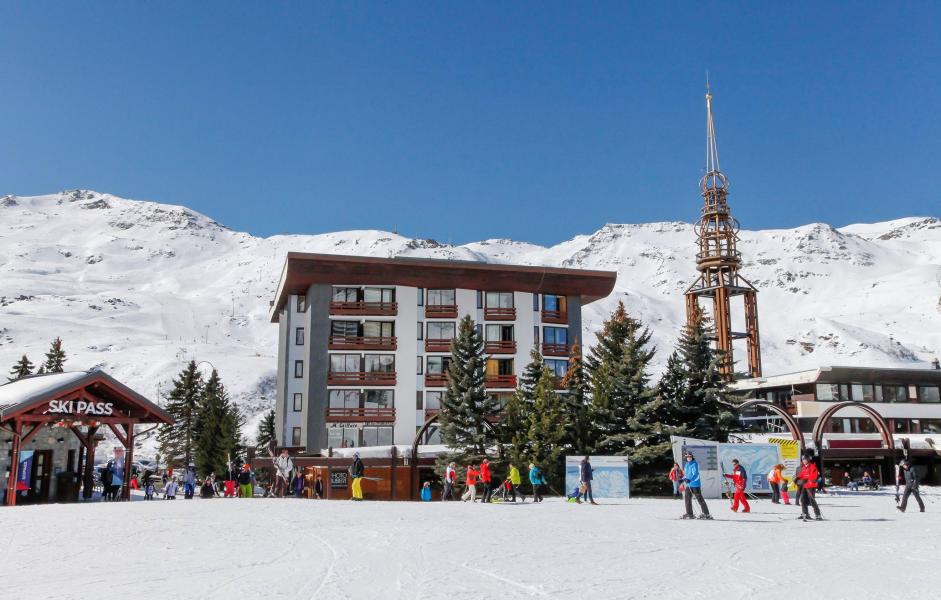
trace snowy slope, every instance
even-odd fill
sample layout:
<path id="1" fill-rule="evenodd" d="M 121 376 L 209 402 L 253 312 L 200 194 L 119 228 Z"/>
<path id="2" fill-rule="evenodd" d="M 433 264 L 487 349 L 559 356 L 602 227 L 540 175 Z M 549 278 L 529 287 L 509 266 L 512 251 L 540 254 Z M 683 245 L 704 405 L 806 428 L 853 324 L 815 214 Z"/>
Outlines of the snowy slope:
<path id="1" fill-rule="evenodd" d="M 358 231 L 260 238 L 228 229 L 209 218 L 182 207 L 124 199 L 91 191 L 74 191 L 44 196 L 0 197 L 0 369 L 12 364 L 25 352 L 37 363 L 53 337 L 62 336 L 73 368 L 101 367 L 147 396 L 160 396 L 187 359 L 205 360 L 216 366 L 239 402 L 254 416 L 271 404 L 274 383 L 277 327 L 268 322 L 268 308 L 288 250 L 391 257 L 400 255 L 617 270 L 620 275 L 614 295 L 585 309 L 583 338 L 589 340 L 618 299 L 652 327 L 662 365 L 683 321 L 683 292 L 693 278 L 695 241 L 691 225 L 682 222 L 629 225 L 608 224 L 592 235 L 581 235 L 549 248 L 507 240 L 489 240 L 454 247 L 380 231 Z M 786 230 L 742 231 L 741 249 L 747 262 L 743 273 L 758 287 L 764 369 L 768 374 L 825 364 L 924 365 L 941 351 L 941 221 L 936 218 L 913 218 L 837 229 L 817 223 Z"/>

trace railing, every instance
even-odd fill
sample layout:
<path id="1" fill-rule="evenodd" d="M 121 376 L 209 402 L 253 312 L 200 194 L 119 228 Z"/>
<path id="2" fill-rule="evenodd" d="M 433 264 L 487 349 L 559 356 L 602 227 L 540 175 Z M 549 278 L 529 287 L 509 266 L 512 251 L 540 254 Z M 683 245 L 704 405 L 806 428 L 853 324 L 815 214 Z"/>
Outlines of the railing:
<path id="1" fill-rule="evenodd" d="M 326 422 L 395 422 L 395 408 L 376 407 L 362 408 L 340 408 L 328 407 L 326 414 Z"/>
<path id="2" fill-rule="evenodd" d="M 484 351 L 489 354 L 516 354 L 516 341 L 486 341 Z"/>
<path id="3" fill-rule="evenodd" d="M 516 311 L 515 307 L 504 308 L 500 307 L 485 307 L 484 312 L 485 320 L 511 321 L 516 319 Z"/>
<path id="4" fill-rule="evenodd" d="M 448 339 L 425 339 L 425 348 L 426 352 L 450 352 L 450 349 L 452 340 Z"/>
<path id="5" fill-rule="evenodd" d="M 382 316 L 393 316 L 397 315 L 397 302 L 392 302 L 336 301 L 330 303 L 328 312 L 332 315 L 359 315 Z"/>
<path id="6" fill-rule="evenodd" d="M 485 386 L 488 388 L 509 388 L 511 389 L 516 387 L 516 375 L 487 375 L 485 381 Z"/>
<path id="7" fill-rule="evenodd" d="M 542 322 L 554 324 L 567 324 L 568 320 L 567 311 L 561 310 L 542 310 L 541 316 Z"/>
<path id="8" fill-rule="evenodd" d="M 567 344 L 549 343 L 542 343 L 542 354 L 545 356 L 559 356 L 564 357 L 569 355 L 569 347 Z"/>
<path id="9" fill-rule="evenodd" d="M 458 309 L 457 305 L 425 305 L 425 318 L 456 318 L 458 315 Z"/>
<path id="10" fill-rule="evenodd" d="M 426 387 L 447 387 L 447 373 L 435 374 L 429 374 L 431 373 L 425 375 L 425 383 Z"/>
<path id="11" fill-rule="evenodd" d="M 332 350 L 396 350 L 397 346 L 397 340 L 395 336 L 383 337 L 347 336 L 330 336 L 328 342 L 328 348 Z"/>
<path id="12" fill-rule="evenodd" d="M 327 381 L 327 385 L 357 385 L 361 384 L 383 386 L 394 386 L 396 383 L 396 374 L 394 371 L 390 372 L 373 371 L 371 372 L 328 372 Z"/>
<path id="13" fill-rule="evenodd" d="M 426 408 L 424 411 L 425 419 L 426 421 L 433 416 L 437 415 L 440 411 L 440 408 Z"/>

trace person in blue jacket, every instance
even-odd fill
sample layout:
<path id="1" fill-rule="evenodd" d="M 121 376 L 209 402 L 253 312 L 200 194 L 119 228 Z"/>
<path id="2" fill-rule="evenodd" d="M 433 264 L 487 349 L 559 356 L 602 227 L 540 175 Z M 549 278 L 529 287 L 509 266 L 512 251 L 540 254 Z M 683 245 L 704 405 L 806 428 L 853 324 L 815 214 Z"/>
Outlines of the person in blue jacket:
<path id="1" fill-rule="evenodd" d="M 685 514 L 681 517 L 684 519 L 693 519 L 692 499 L 695 495 L 701 510 L 700 519 L 712 520 L 707 504 L 702 495 L 699 468 L 694 456 L 691 451 L 686 451 L 685 456 L 685 461 L 684 476 L 682 480 L 685 486 L 684 492 Z"/>
<path id="2" fill-rule="evenodd" d="M 534 502 L 541 502 L 543 499 L 541 493 L 541 487 L 547 483 L 540 469 L 532 463 L 529 464 L 529 479 L 533 489 Z"/>
<path id="3" fill-rule="evenodd" d="M 432 498 L 431 490 L 431 486 L 430 482 L 425 481 L 423 485 L 421 492 L 421 501 L 426 502 L 430 502 Z"/>

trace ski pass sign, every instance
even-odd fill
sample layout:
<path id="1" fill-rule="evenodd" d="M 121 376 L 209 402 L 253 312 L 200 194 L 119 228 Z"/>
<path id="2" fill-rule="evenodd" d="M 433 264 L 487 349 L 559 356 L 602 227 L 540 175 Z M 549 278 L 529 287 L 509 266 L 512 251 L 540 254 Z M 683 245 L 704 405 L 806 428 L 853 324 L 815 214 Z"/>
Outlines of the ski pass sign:
<path id="1" fill-rule="evenodd" d="M 49 402 L 46 414 L 57 414 L 87 416 L 111 416 L 114 411 L 113 403 L 109 402 L 93 402 L 69 400 L 70 401 L 57 400 L 53 400 Z"/>

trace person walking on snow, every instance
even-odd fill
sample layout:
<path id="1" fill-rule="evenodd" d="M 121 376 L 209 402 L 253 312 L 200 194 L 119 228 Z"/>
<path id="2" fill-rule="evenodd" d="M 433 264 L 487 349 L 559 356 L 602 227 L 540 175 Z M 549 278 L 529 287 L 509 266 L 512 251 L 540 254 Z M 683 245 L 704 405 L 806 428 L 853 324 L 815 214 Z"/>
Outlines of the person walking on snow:
<path id="1" fill-rule="evenodd" d="M 489 460 L 484 458 L 480 466 L 480 479 L 483 484 L 483 494 L 482 503 L 490 503 L 492 494 L 492 475 Z"/>
<path id="2" fill-rule="evenodd" d="M 354 453 L 354 460 L 349 470 L 352 480 L 352 499 L 355 501 L 363 501 L 362 480 L 364 473 L 364 466 L 362 461 L 358 452 Z"/>
<path id="3" fill-rule="evenodd" d="M 822 520 L 820 510 L 815 499 L 815 494 L 819 475 L 819 471 L 817 467 L 810 457 L 805 455 L 802 459 L 802 465 L 797 474 L 796 480 L 800 488 L 799 497 L 799 501 L 802 512 L 799 518 L 806 521 L 810 519 L 808 505 L 813 507 L 816 520 Z"/>
<path id="4" fill-rule="evenodd" d="M 184 485 L 184 499 L 192 499 L 194 496 L 196 484 L 196 469 L 195 464 L 190 462 L 185 472 L 183 481 Z"/>
<path id="5" fill-rule="evenodd" d="M 669 473 L 669 478 L 672 484 L 674 498 L 680 498 L 680 487 L 684 475 L 683 470 L 678 463 L 675 462 Z"/>
<path id="6" fill-rule="evenodd" d="M 479 471 L 474 467 L 477 465 L 468 465 L 466 473 L 466 489 L 461 499 L 465 502 L 469 500 L 476 503 L 476 485 L 479 474 Z"/>
<path id="7" fill-rule="evenodd" d="M 917 470 L 913 468 L 907 459 L 902 461 L 901 466 L 901 472 L 904 478 L 905 486 L 901 502 L 896 508 L 901 512 L 905 512 L 909 496 L 913 494 L 919 506 L 920 512 L 925 512 L 925 506 L 920 496 L 919 490 L 920 480 Z"/>
<path id="8" fill-rule="evenodd" d="M 780 504 L 781 494 L 780 490 L 783 479 L 782 472 L 785 466 L 781 464 L 776 464 L 769 473 L 767 477 L 771 490 L 771 501 L 775 504 Z"/>
<path id="9" fill-rule="evenodd" d="M 238 474 L 230 461 L 224 474 L 224 498 L 236 497 L 236 485 Z"/>
<path id="10" fill-rule="evenodd" d="M 420 496 L 422 502 L 430 502 L 432 498 L 431 490 L 431 486 L 430 482 L 426 481 L 423 485 L 421 491 Z"/>
<path id="11" fill-rule="evenodd" d="M 687 451 L 685 455 L 686 462 L 684 472 L 684 476 L 682 480 L 685 486 L 684 494 L 685 514 L 681 517 L 684 519 L 694 519 L 692 502 L 694 495 L 701 510 L 700 519 L 711 520 L 712 518 L 709 512 L 708 507 L 702 495 L 701 488 L 701 483 L 698 464 L 695 459 L 692 452 Z"/>
<path id="12" fill-rule="evenodd" d="M 510 489 L 511 501 L 515 503 L 517 493 L 519 493 L 521 502 L 525 502 L 525 496 L 521 487 L 521 476 L 519 470 L 512 462 L 509 466 L 509 472 L 507 477 L 511 485 Z"/>
<path id="13" fill-rule="evenodd" d="M 534 463 L 530 463 L 529 468 L 529 479 L 533 489 L 533 499 L 534 503 L 542 502 L 541 487 L 547 483 L 541 471 Z"/>
<path id="14" fill-rule="evenodd" d="M 253 491 L 252 474 L 250 471 L 250 465 L 246 463 L 247 464 L 243 464 L 242 469 L 237 478 L 237 480 L 239 487 L 240 496 L 243 498 L 253 498 Z"/>
<path id="15" fill-rule="evenodd" d="M 790 505 L 788 487 L 789 489 L 789 481 L 784 477 L 782 472 L 780 488 L 781 499 L 784 505 Z"/>
<path id="16" fill-rule="evenodd" d="M 450 462 L 446 468 L 444 480 L 444 488 L 442 494 L 442 501 L 449 501 L 454 500 L 454 492 L 453 487 L 456 482 L 456 465 L 454 462 Z"/>
<path id="17" fill-rule="evenodd" d="M 178 485 L 175 479 L 170 478 L 164 488 L 164 500 L 175 500 Z"/>
<path id="18" fill-rule="evenodd" d="M 589 457 L 585 455 L 580 464 L 580 485 L 582 489 L 582 494 L 585 500 L 593 504 L 597 504 L 593 499 L 592 485 L 593 475 L 593 469 L 590 463 Z"/>
<path id="19" fill-rule="evenodd" d="M 289 483 L 294 466 L 293 462 L 289 455 L 288 449 L 283 449 L 278 457 L 272 459 L 275 470 L 275 474 L 274 495 L 278 497 L 283 498 L 289 489 Z"/>
<path id="20" fill-rule="evenodd" d="M 732 463 L 733 467 L 732 474 L 723 474 L 724 477 L 732 480 L 735 489 L 731 509 L 733 512 L 737 512 L 740 502 L 743 507 L 743 512 L 748 513 L 750 509 L 745 493 L 747 478 L 746 472 L 737 459 L 733 459 Z"/>

